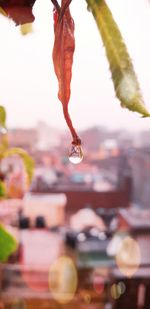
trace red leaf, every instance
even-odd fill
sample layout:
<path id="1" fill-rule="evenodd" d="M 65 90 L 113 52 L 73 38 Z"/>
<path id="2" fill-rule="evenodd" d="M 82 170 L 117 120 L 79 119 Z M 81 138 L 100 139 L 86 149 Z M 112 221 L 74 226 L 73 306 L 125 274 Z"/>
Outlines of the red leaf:
<path id="1" fill-rule="evenodd" d="M 75 48 L 74 27 L 74 21 L 70 14 L 69 5 L 66 9 L 67 3 L 71 2 L 68 0 L 62 0 L 61 8 L 54 11 L 54 28 L 55 38 L 53 52 L 53 60 L 55 72 L 58 80 L 59 86 L 58 98 L 62 102 L 63 108 L 64 116 L 69 127 L 72 135 L 74 144 L 80 144 L 81 142 L 72 124 L 68 111 L 68 105 L 70 97 L 71 92 L 70 87 L 72 75 L 72 71 L 73 57 Z"/>
<path id="2" fill-rule="evenodd" d="M 9 18 L 13 19 L 13 20 L 16 24 L 17 25 L 21 24 L 30 23 L 34 21 L 34 16 L 32 13 L 32 8 L 36 0 L 11 0 L 3 1 L 5 0 L 0 0 L 0 6 L 5 12 Z"/>

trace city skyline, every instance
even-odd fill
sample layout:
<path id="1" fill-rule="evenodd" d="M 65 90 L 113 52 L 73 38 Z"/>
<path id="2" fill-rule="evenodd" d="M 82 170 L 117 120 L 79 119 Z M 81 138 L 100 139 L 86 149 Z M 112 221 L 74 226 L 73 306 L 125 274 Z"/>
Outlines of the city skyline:
<path id="1" fill-rule="evenodd" d="M 61 129 L 67 129 L 63 116 L 61 104 L 57 97 L 58 88 L 52 62 L 53 34 L 53 27 L 52 6 L 49 0 L 45 0 L 44 5 L 38 0 L 34 8 L 35 21 L 33 25 L 34 32 L 25 37 L 20 34 L 19 27 L 15 27 L 13 23 L 1 15 L 0 20 L 1 48 L 0 67 L 1 67 L 0 74 L 1 87 L 0 104 L 6 107 L 8 118 L 8 127 L 34 127 L 40 120 L 45 121 L 47 125 Z M 98 125 L 108 127 L 108 129 L 118 129 L 123 128 L 131 130 L 137 130 L 150 129 L 150 119 L 141 119 L 140 116 L 121 108 L 119 102 L 115 97 L 104 49 L 92 15 L 86 10 L 86 1 L 80 1 L 77 6 L 75 1 L 72 1 L 71 8 L 72 14 L 74 18 L 76 27 L 76 49 L 74 57 L 73 74 L 71 87 L 72 91 L 70 102 L 70 112 L 74 125 L 78 131 L 85 128 Z M 146 0 L 142 1 L 136 0 L 120 2 L 119 0 L 109 0 L 108 2 L 116 19 L 129 50 L 140 84 L 146 106 L 150 111 L 150 94 L 149 90 L 150 70 L 150 63 L 149 59 L 150 51 L 150 37 L 147 36 L 147 30 L 150 25 L 150 3 Z"/>

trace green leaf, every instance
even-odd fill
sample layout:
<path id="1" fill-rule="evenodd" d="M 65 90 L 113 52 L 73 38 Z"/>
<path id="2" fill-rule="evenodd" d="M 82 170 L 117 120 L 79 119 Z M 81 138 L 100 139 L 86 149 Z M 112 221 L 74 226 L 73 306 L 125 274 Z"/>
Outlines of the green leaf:
<path id="1" fill-rule="evenodd" d="M 2 106 L 0 106 L 0 126 L 5 128 L 6 126 L 6 112 L 4 107 Z"/>
<path id="2" fill-rule="evenodd" d="M 137 112 L 141 114 L 145 117 L 150 116 L 150 114 L 147 110 L 144 104 L 139 85 L 131 60 L 119 29 L 113 17 L 111 12 L 106 3 L 105 0 L 86 0 L 88 7 L 92 12 L 96 22 L 102 38 L 105 47 L 106 53 L 109 63 L 115 90 L 116 91 L 116 95 L 120 101 L 122 106 L 128 108 L 129 110 Z"/>
<path id="3" fill-rule="evenodd" d="M 2 198 L 6 197 L 6 188 L 5 184 L 1 179 L 0 182 L 0 198 Z"/>
<path id="4" fill-rule="evenodd" d="M 26 172 L 28 176 L 29 182 L 31 182 L 33 174 L 34 168 L 34 162 L 30 155 L 24 150 L 20 148 L 11 148 L 7 150 L 2 154 L 3 158 L 4 158 L 14 155 L 18 155 L 23 161 Z"/>
<path id="5" fill-rule="evenodd" d="M 9 256 L 16 251 L 17 247 L 17 242 L 13 236 L 5 230 L 5 229 L 1 224 L 0 226 L 0 261 L 2 262 L 6 262 Z"/>

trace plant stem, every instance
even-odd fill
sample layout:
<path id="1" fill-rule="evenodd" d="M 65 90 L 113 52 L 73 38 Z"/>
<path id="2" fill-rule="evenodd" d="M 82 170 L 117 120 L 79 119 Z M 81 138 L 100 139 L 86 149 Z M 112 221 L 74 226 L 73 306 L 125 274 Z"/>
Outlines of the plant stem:
<path id="1" fill-rule="evenodd" d="M 61 8 L 60 7 L 59 2 L 58 4 L 57 0 L 51 0 L 51 1 L 53 4 L 57 12 L 60 13 Z"/>

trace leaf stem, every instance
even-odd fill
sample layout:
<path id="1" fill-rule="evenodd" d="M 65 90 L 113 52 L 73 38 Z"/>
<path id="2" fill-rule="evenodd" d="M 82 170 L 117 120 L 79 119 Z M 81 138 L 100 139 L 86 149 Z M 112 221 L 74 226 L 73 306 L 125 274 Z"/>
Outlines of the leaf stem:
<path id="1" fill-rule="evenodd" d="M 62 19 L 66 11 L 70 4 L 71 4 L 72 0 L 69 0 L 65 3 L 64 7 L 61 8 L 60 16 L 59 17 L 59 21 Z"/>
<path id="2" fill-rule="evenodd" d="M 61 8 L 57 0 L 51 0 L 51 1 L 53 4 L 57 12 L 60 13 Z"/>
<path id="3" fill-rule="evenodd" d="M 81 140 L 78 136 L 73 126 L 68 110 L 68 104 L 67 106 L 63 105 L 63 111 L 66 122 L 71 132 L 73 139 L 72 144 L 77 145 L 81 145 Z"/>

